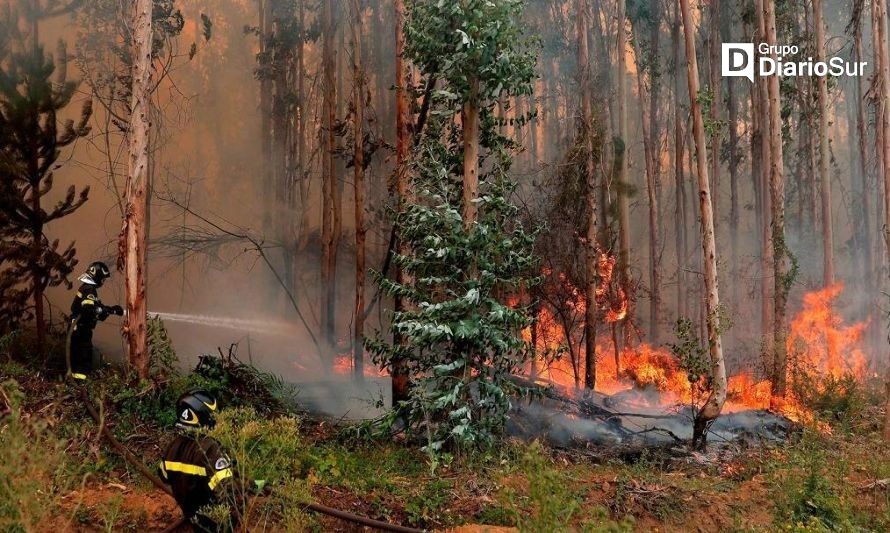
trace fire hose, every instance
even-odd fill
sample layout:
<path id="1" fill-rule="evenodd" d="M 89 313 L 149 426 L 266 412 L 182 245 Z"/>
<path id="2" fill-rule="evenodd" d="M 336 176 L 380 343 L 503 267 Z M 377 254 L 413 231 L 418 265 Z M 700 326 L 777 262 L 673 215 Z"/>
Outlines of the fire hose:
<path id="1" fill-rule="evenodd" d="M 167 494 L 173 496 L 170 488 L 137 458 L 122 444 L 115 438 L 96 410 L 85 388 L 81 389 L 86 410 L 99 427 L 101 434 L 112 447 L 119 454 L 158 488 Z M 399 533 L 423 533 L 424 530 L 417 529 L 376 520 L 333 508 L 313 502 L 306 502 L 301 505 L 306 510 L 333 517 L 341 520 L 384 531 L 389 531 Z M 184 517 L 166 529 L 165 533 L 174 531 L 188 521 Z"/>

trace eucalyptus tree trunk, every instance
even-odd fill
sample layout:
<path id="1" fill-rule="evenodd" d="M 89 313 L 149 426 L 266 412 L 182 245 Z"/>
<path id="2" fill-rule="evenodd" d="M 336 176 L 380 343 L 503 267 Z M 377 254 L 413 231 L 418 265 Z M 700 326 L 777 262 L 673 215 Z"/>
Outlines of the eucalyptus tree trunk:
<path id="1" fill-rule="evenodd" d="M 634 40 L 635 56 L 637 60 L 636 72 L 644 150 L 644 161 L 647 191 L 649 232 L 649 271 L 651 300 L 649 321 L 650 329 L 649 341 L 655 345 L 659 344 L 659 315 L 661 278 L 660 267 L 660 242 L 659 203 L 657 182 L 659 169 L 658 164 L 659 157 L 656 137 L 653 131 L 654 127 L 655 111 L 649 104 L 655 97 L 646 86 L 644 78 L 643 52 L 642 47 L 638 46 Z M 655 85 L 655 74 L 650 66 L 649 75 L 650 84 Z"/>
<path id="2" fill-rule="evenodd" d="M 855 89 L 855 105 L 858 157 L 857 176 L 858 186 L 856 195 L 860 202 L 859 212 L 861 216 L 854 217 L 854 234 L 859 239 L 858 256 L 861 280 L 866 293 L 870 293 L 874 288 L 872 276 L 872 248 L 871 227 L 869 179 L 867 137 L 867 127 L 864 101 L 863 76 L 857 76 L 853 81 Z M 853 61 L 857 64 L 863 60 L 862 39 L 862 6 L 865 0 L 858 0 L 859 7 L 856 11 L 856 19 L 853 23 Z"/>
<path id="3" fill-rule="evenodd" d="M 729 231 L 731 255 L 730 261 L 731 265 L 730 272 L 732 290 L 731 299 L 733 311 L 738 311 L 739 299 L 739 255 L 738 231 L 739 227 L 739 203 L 738 180 L 740 157 L 739 153 L 738 116 L 738 104 L 736 80 L 731 77 L 726 79 L 727 89 L 729 148 L 728 161 L 730 184 L 730 200 Z M 722 25 L 724 42 L 733 42 L 732 22 L 729 12 L 725 12 Z M 727 8 L 726 3 L 723 8 Z"/>
<path id="4" fill-rule="evenodd" d="M 767 79 L 769 106 L 769 141 L 771 153 L 770 163 L 771 222 L 773 250 L 774 301 L 773 322 L 773 346 L 774 360 L 772 388 L 773 405 L 776 397 L 784 398 L 786 390 L 787 368 L 787 355 L 785 319 L 788 290 L 788 268 L 786 262 L 787 249 L 785 241 L 785 205 L 783 151 L 781 108 L 779 78 L 774 75 Z M 776 45 L 776 16 L 774 3 L 770 1 L 763 1 L 764 20 L 766 25 L 766 41 L 773 51 Z M 770 55 L 775 61 L 776 57 L 774 52 Z"/>
<path id="5" fill-rule="evenodd" d="M 273 220 L 271 216 L 273 212 L 272 204 L 275 193 L 272 162 L 272 83 L 268 76 L 262 76 L 260 80 L 260 118 L 261 168 L 263 184 L 263 231 L 267 233 L 272 231 Z M 260 54 L 266 54 L 266 39 L 271 27 L 271 0 L 258 0 L 259 16 L 259 48 Z"/>
<path id="6" fill-rule="evenodd" d="M 768 81 L 761 77 L 754 77 L 759 107 L 759 154 L 753 154 L 757 160 L 761 213 L 760 221 L 761 247 L 761 331 L 764 341 L 764 355 L 767 360 L 770 374 L 772 375 L 775 355 L 772 348 L 773 340 L 773 285 L 772 281 L 773 253 L 772 228 L 771 224 L 772 202 L 769 186 L 770 166 L 772 155 L 770 129 L 770 120 L 768 86 Z M 767 29 L 764 5 L 765 0 L 757 0 L 755 5 L 757 29 L 757 38 L 754 42 L 765 42 Z"/>
<path id="7" fill-rule="evenodd" d="M 687 221 L 684 167 L 685 147 L 685 134 L 683 130 L 683 124 L 686 118 L 682 112 L 680 101 L 682 90 L 681 72 L 682 56 L 680 44 L 680 33 L 681 17 L 679 5 L 676 5 L 674 19 L 671 31 L 673 52 L 675 61 L 674 84 L 674 152 L 675 204 L 675 243 L 677 259 L 677 317 L 689 316 L 687 286 L 687 237 L 686 233 Z"/>
<path id="8" fill-rule="evenodd" d="M 335 182 L 333 159 L 336 87 L 335 82 L 333 54 L 333 25 L 331 0 L 324 0 L 323 5 L 323 29 L 322 58 L 323 84 L 323 125 L 321 133 L 322 139 L 322 193 L 323 197 L 322 220 L 321 294 L 320 317 L 322 335 L 327 341 L 329 347 L 333 350 L 334 290 L 335 202 L 337 186 Z"/>
<path id="9" fill-rule="evenodd" d="M 361 0 L 353 0 L 354 21 L 352 26 L 353 36 L 353 97 L 354 119 L 354 144 L 353 151 L 354 182 L 355 238 L 356 254 L 353 361 L 354 376 L 356 380 L 362 380 L 364 375 L 364 334 L 365 278 L 366 263 L 365 254 L 365 242 L 366 230 L 364 220 L 364 178 L 365 171 L 364 148 L 364 67 L 362 61 L 362 17 Z"/>
<path id="10" fill-rule="evenodd" d="M 626 0 L 617 0 L 618 5 L 617 30 L 617 46 L 616 51 L 617 57 L 616 88 L 618 123 L 618 140 L 620 155 L 616 154 L 615 164 L 617 165 L 616 196 L 619 232 L 619 251 L 618 260 L 620 283 L 627 299 L 628 307 L 627 315 L 624 321 L 624 343 L 629 344 L 631 331 L 635 313 L 635 307 L 632 283 L 630 272 L 630 227 L 628 193 L 626 189 L 628 184 L 627 175 L 627 154 L 626 150 L 628 135 L 625 86 L 627 41 L 626 30 Z"/>
<path id="11" fill-rule="evenodd" d="M 147 338 L 146 318 L 147 314 L 146 289 L 147 263 L 146 252 L 147 242 L 149 145 L 152 41 L 152 0 L 136 0 L 132 27 L 133 43 L 132 88 L 131 113 L 128 135 L 129 153 L 129 172 L 126 187 L 126 204 L 124 226 L 126 307 L 128 312 L 124 332 L 127 341 L 129 366 L 142 379 L 148 379 L 150 366 Z"/>
<path id="12" fill-rule="evenodd" d="M 305 42 L 301 35 L 297 47 L 297 124 L 296 140 L 297 146 L 297 176 L 300 194 L 300 224 L 298 235 L 297 254 L 302 255 L 308 243 L 310 221 L 309 178 L 306 168 L 307 164 L 306 151 L 307 147 L 306 138 L 306 123 L 307 107 L 305 87 L 306 74 L 305 63 L 306 52 L 305 47 Z M 305 0 L 300 0 L 298 7 L 298 17 L 301 34 L 305 31 L 306 24 L 305 9 Z M 298 269 L 295 269 L 294 275 L 298 276 Z M 293 285 L 297 286 L 296 278 Z"/>
<path id="13" fill-rule="evenodd" d="M 829 171 L 828 104 L 828 83 L 827 76 L 818 76 L 816 82 L 818 87 L 819 127 L 819 174 L 821 185 L 821 204 L 823 251 L 823 285 L 828 286 L 834 283 L 833 232 L 831 202 L 831 182 Z M 815 32 L 816 61 L 826 62 L 825 22 L 823 15 L 823 0 L 813 0 L 813 13 Z"/>
<path id="14" fill-rule="evenodd" d="M 407 168 L 410 145 L 408 126 L 408 79 L 404 62 L 405 42 L 404 26 L 405 22 L 405 0 L 395 0 L 395 67 L 396 131 L 396 195 L 399 215 L 403 212 L 404 207 L 410 200 Z M 391 390 L 393 406 L 409 398 L 409 377 L 406 362 L 400 358 L 395 358 L 392 363 Z M 402 285 L 410 285 L 409 276 L 400 266 L 396 265 L 396 279 Z M 402 239 L 398 239 L 399 254 L 406 257 L 410 252 L 408 245 Z M 405 304 L 401 297 L 396 296 L 394 306 L 396 311 L 405 311 Z M 401 342 L 400 338 L 395 341 Z"/>
<path id="15" fill-rule="evenodd" d="M 468 81 L 469 91 L 467 100 L 463 106 L 461 117 L 463 138 L 463 191 L 462 216 L 464 229 L 469 232 L 477 221 L 477 206 L 475 201 L 478 197 L 479 139 L 479 80 L 471 77 Z"/>
<path id="16" fill-rule="evenodd" d="M 720 74 L 720 0 L 709 0 L 708 15 L 708 83 L 711 94 L 711 102 L 708 109 L 710 121 L 714 125 L 710 139 L 709 148 L 711 156 L 709 173 L 715 193 L 713 200 L 719 211 L 720 200 L 719 196 L 721 177 L 720 158 L 722 138 L 720 127 L 716 127 L 721 121 L 721 111 L 723 107 L 721 89 L 722 78 Z M 715 219 L 715 232 L 719 221 Z"/>
<path id="17" fill-rule="evenodd" d="M 592 84 L 589 53 L 588 18 L 589 8 L 587 0 L 576 0 L 578 52 L 578 80 L 581 91 L 581 132 L 584 142 L 585 196 L 587 216 L 585 247 L 585 271 L 586 275 L 585 296 L 586 303 L 584 324 L 585 338 L 585 361 L 584 386 L 593 391 L 596 383 L 596 338 L 597 316 L 596 291 L 598 279 L 597 264 L 598 255 L 597 244 L 598 229 L 597 192 L 593 154 L 593 131 L 594 125 L 592 109 Z"/>
<path id="18" fill-rule="evenodd" d="M 879 169 L 883 182 L 884 189 L 883 193 L 884 213 L 883 238 L 888 255 L 890 255 L 890 163 L 887 158 L 890 153 L 890 112 L 888 105 L 890 99 L 890 67 L 887 56 L 888 40 L 887 15 L 886 3 L 875 1 L 872 5 L 873 34 L 875 53 L 875 78 L 876 130 L 879 135 L 880 145 L 876 146 L 879 157 Z M 883 436 L 886 441 L 890 441 L 890 370 L 888 370 L 886 389 L 886 404 Z"/>
<path id="19" fill-rule="evenodd" d="M 719 292 L 718 288 L 716 247 L 708 170 L 707 150 L 701 106 L 697 97 L 699 93 L 699 80 L 695 46 L 695 28 L 690 11 L 689 0 L 680 0 L 682 14 L 687 62 L 688 91 L 692 113 L 694 137 L 696 146 L 699 202 L 700 206 L 702 247 L 704 258 L 704 274 L 706 293 L 708 347 L 711 363 L 711 389 L 705 404 L 696 415 L 693 436 L 693 444 L 704 448 L 708 426 L 719 416 L 726 398 L 727 386 L 719 320 Z"/>

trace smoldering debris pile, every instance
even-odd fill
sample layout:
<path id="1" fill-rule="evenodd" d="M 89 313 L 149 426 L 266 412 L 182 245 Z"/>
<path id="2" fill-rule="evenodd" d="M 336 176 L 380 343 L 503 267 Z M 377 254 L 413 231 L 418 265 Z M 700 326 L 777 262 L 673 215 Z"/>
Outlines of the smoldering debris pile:
<path id="1" fill-rule="evenodd" d="M 666 447 L 689 442 L 692 436 L 693 411 L 691 407 L 661 403 L 656 391 L 634 389 L 613 395 L 595 393 L 576 398 L 558 389 L 550 388 L 540 395 L 514 405 L 508 426 L 509 433 L 514 436 L 529 439 L 544 437 L 552 444 L 560 447 L 619 446 L 636 448 L 647 447 Z M 790 420 L 765 410 L 753 409 L 722 414 L 712 425 L 707 438 L 710 446 L 730 444 L 756 445 L 766 441 L 778 442 L 785 439 L 794 426 Z"/>

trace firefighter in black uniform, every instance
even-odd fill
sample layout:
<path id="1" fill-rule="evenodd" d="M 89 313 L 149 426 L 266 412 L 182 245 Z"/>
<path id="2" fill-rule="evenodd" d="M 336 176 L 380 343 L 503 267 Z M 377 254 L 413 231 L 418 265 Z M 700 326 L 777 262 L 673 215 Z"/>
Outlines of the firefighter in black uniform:
<path id="1" fill-rule="evenodd" d="M 92 341 L 93 331 L 98 321 L 103 321 L 111 314 L 123 316 L 123 309 L 118 305 L 106 306 L 99 300 L 97 290 L 111 274 L 105 262 L 93 262 L 79 280 L 81 284 L 71 305 L 71 319 L 69 328 L 67 351 L 67 371 L 69 376 L 76 380 L 86 380 L 88 375 L 93 369 L 93 346 Z"/>
<path id="2" fill-rule="evenodd" d="M 186 430 L 171 442 L 164 453 L 159 467 L 162 478 L 170 485 L 174 496 L 184 515 L 198 532 L 214 532 L 224 530 L 216 522 L 198 512 L 204 506 L 230 502 L 225 497 L 235 491 L 227 491 L 234 476 L 233 466 L 218 442 L 211 438 L 195 433 L 198 428 L 211 428 L 215 423 L 214 416 L 217 411 L 217 401 L 204 391 L 192 391 L 181 396 L 177 403 L 177 427 Z M 236 512 L 232 517 L 233 526 L 237 518 Z"/>

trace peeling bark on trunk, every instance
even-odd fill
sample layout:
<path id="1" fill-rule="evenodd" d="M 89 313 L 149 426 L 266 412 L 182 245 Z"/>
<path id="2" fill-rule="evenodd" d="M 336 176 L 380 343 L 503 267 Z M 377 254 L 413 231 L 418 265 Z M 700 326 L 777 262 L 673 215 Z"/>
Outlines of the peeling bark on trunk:
<path id="1" fill-rule="evenodd" d="M 128 136 L 129 150 L 129 171 L 126 189 L 126 203 L 124 229 L 125 257 L 124 261 L 127 317 L 124 332 L 127 341 L 129 366 L 142 379 L 148 378 L 150 365 L 147 341 L 146 316 L 147 312 L 146 291 L 147 264 L 146 257 L 146 242 L 148 206 L 149 127 L 152 38 L 152 0 L 138 0 L 135 5 L 132 28 L 133 36 L 133 65 L 131 113 Z"/>
<path id="2" fill-rule="evenodd" d="M 585 251 L 585 271 L 586 275 L 585 298 L 586 302 L 584 327 L 585 337 L 585 363 L 584 384 L 587 389 L 594 390 L 596 382 L 596 335 L 597 319 L 596 288 L 598 283 L 597 258 L 598 215 L 597 210 L 597 190 L 593 154 L 593 140 L 592 83 L 590 65 L 588 27 L 587 19 L 589 7 L 586 0 L 577 0 L 577 23 L 579 84 L 581 89 L 581 134 L 584 140 L 585 174 L 585 197 L 587 220 L 584 245 Z"/>
<path id="3" fill-rule="evenodd" d="M 708 426 L 719 416 L 726 398 L 727 388 L 725 367 L 718 318 L 719 296 L 717 276 L 717 261 L 710 188 L 708 176 L 706 142 L 701 107 L 697 97 L 699 93 L 699 81 L 695 47 L 695 29 L 690 11 L 689 0 L 680 0 L 682 14 L 687 62 L 687 76 L 697 156 L 698 191 L 701 219 L 702 248 L 704 257 L 704 273 L 706 293 L 708 346 L 711 360 L 711 389 L 708 399 L 696 416 L 694 425 L 693 444 L 704 448 Z"/>

